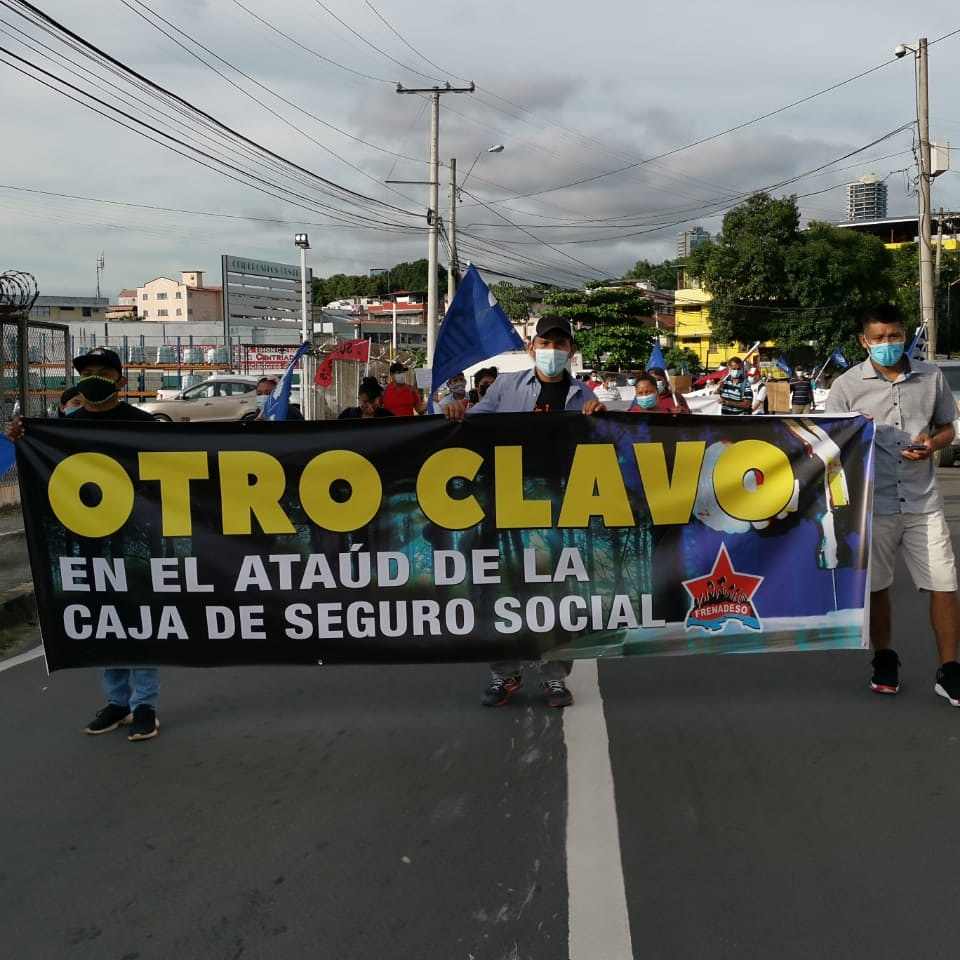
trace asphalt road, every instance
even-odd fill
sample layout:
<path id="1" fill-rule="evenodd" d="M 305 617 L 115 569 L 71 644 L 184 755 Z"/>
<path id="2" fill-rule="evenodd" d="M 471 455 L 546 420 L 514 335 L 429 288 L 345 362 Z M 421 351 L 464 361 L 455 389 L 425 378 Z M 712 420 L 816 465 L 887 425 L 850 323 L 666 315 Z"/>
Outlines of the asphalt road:
<path id="1" fill-rule="evenodd" d="M 101 703 L 96 670 L 46 674 L 39 659 L 0 671 L 0 719 L 4 774 L 0 788 L 0 957 L 16 960 L 234 960 L 238 958 L 564 960 L 585 916 L 615 928 L 619 905 L 582 889 L 583 852 L 571 853 L 566 798 L 586 769 L 569 736 L 589 708 L 585 666 L 575 667 L 570 687 L 584 696 L 566 717 L 543 706 L 531 685 L 503 710 L 477 706 L 486 675 L 481 666 L 164 669 L 158 739 L 132 744 L 120 733 L 94 738 L 80 732 Z M 878 697 L 867 690 L 869 654 L 852 652 L 605 661 L 597 665 L 615 797 L 616 832 L 633 957 L 682 960 L 945 957 L 953 954 L 958 922 L 949 849 L 960 790 L 960 714 L 932 693 L 936 657 L 924 603 L 903 578 L 895 592 L 895 629 L 903 666 L 900 697 Z M 940 472 L 960 548 L 960 468 Z M 628 960 L 602 943 L 582 947 L 574 960 Z M 598 740 L 593 759 L 605 762 L 606 743 Z"/>

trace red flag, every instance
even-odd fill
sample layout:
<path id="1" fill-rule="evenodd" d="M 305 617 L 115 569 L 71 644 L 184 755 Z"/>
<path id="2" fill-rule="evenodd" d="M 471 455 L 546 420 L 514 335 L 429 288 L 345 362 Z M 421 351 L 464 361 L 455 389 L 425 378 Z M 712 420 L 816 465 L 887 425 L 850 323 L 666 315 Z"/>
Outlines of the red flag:
<path id="1" fill-rule="evenodd" d="M 370 344 L 368 340 L 359 339 L 342 342 L 327 356 L 319 366 L 314 379 L 314 383 L 323 388 L 327 388 L 332 382 L 332 362 L 336 359 L 354 360 L 365 363 L 369 362 L 369 350 Z"/>

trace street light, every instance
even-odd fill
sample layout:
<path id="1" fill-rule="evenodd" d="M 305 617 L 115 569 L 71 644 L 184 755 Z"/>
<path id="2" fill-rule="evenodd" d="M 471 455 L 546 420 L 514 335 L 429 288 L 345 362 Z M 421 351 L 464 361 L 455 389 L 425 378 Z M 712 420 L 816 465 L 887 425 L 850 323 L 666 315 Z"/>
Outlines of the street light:
<path id="1" fill-rule="evenodd" d="M 478 152 L 478 153 L 460 184 L 460 190 L 462 190 L 473 169 L 481 156 L 485 153 L 501 153 L 505 148 L 503 144 L 495 144 L 484 151 L 482 150 Z"/>
<path id="2" fill-rule="evenodd" d="M 295 244 L 300 250 L 301 284 L 301 296 L 302 342 L 306 342 L 309 338 L 308 331 L 308 300 L 307 281 L 306 252 L 310 247 L 308 233 L 297 233 L 295 237 Z"/>
<path id="3" fill-rule="evenodd" d="M 908 51 L 914 53 L 916 60 L 917 114 L 919 149 L 919 177 L 918 192 L 919 214 L 919 273 L 921 304 L 921 319 L 927 333 L 927 357 L 932 361 L 936 358 L 937 339 L 931 242 L 931 164 L 929 127 L 927 38 L 920 38 L 915 46 L 900 43 L 893 52 L 898 59 L 902 59 Z"/>
<path id="4" fill-rule="evenodd" d="M 450 195 L 448 261 L 447 308 L 449 308 L 456 291 L 456 275 L 459 271 L 458 255 L 456 245 L 456 203 L 461 197 L 463 187 L 480 157 L 485 153 L 500 153 L 505 149 L 503 144 L 496 144 L 484 150 L 479 151 L 458 188 L 456 181 L 456 158 L 450 160 Z"/>

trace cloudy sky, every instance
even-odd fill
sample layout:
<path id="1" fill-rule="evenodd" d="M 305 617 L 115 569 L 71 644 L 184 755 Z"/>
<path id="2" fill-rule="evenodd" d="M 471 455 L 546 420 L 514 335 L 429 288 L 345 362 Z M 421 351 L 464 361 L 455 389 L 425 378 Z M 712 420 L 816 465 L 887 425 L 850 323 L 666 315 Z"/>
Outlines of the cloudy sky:
<path id="1" fill-rule="evenodd" d="M 101 292 L 115 301 L 119 289 L 198 268 L 218 284 L 222 253 L 299 263 L 293 235 L 307 230 L 315 274 L 359 273 L 426 256 L 427 185 L 429 176 L 429 98 L 395 89 L 477 85 L 475 93 L 441 95 L 439 207 L 447 221 L 450 158 L 456 157 L 462 191 L 456 219 L 461 258 L 474 261 L 486 277 L 571 284 L 622 274 L 641 257 L 657 262 L 674 255 L 677 232 L 699 225 L 715 233 L 725 212 L 752 192 L 797 193 L 804 219 L 842 220 L 847 182 L 873 172 L 888 183 L 889 215 L 915 215 L 916 57 L 894 58 L 895 45 L 929 38 L 930 139 L 952 142 L 955 167 L 933 183 L 933 208 L 960 210 L 960 84 L 952 67 L 960 54 L 960 6 L 940 0 L 914 7 L 897 0 L 809 2 L 689 0 L 682 4 L 596 0 L 579 6 L 538 0 L 427 4 L 419 0 L 74 0 L 36 0 L 45 22 L 18 0 L 0 0 L 0 86 L 4 107 L 0 192 L 0 270 L 29 270 L 45 294 L 94 295 L 99 255 L 104 255 Z"/>

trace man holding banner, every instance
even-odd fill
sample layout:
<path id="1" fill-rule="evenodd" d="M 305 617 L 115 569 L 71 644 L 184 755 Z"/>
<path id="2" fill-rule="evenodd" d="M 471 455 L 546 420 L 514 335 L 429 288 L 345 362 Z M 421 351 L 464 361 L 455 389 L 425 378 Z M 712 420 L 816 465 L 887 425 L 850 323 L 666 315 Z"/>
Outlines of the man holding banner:
<path id="1" fill-rule="evenodd" d="M 534 337 L 527 349 L 535 365 L 530 370 L 501 374 L 490 386 L 480 402 L 470 407 L 463 399 L 452 402 L 443 408 L 444 416 L 450 420 L 462 421 L 466 415 L 490 413 L 551 412 L 578 411 L 589 415 L 606 409 L 585 383 L 571 377 L 567 366 L 576 346 L 569 321 L 546 314 L 538 321 Z M 484 706 L 497 707 L 505 705 L 513 694 L 523 686 L 522 664 L 517 661 L 502 661 L 491 664 L 491 681 L 481 701 Z M 573 698 L 564 681 L 572 669 L 572 660 L 541 661 L 542 690 L 548 706 L 560 708 L 573 705 Z"/>
<path id="2" fill-rule="evenodd" d="M 98 735 L 111 732 L 122 726 L 128 726 L 128 741 L 140 741 L 154 738 L 158 734 L 157 703 L 159 692 L 159 671 L 154 667 L 112 667 L 103 670 L 103 687 L 107 702 L 84 729 L 87 735 Z M 68 419 L 76 424 L 88 419 L 100 423 L 110 421 L 133 421 L 156 422 L 152 416 L 120 399 L 120 392 L 126 384 L 120 357 L 115 351 L 103 347 L 98 347 L 73 360 L 73 365 L 78 374 L 77 388 L 84 405 Z M 18 441 L 25 435 L 22 419 L 15 418 L 6 432 L 9 440 Z"/>

